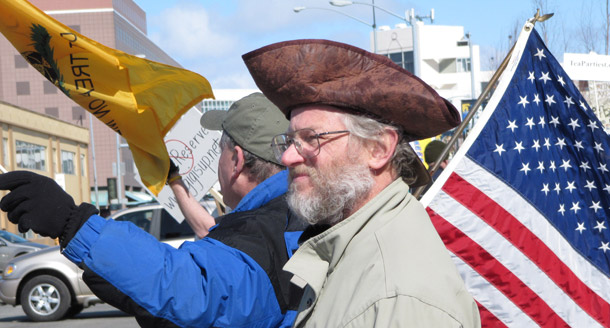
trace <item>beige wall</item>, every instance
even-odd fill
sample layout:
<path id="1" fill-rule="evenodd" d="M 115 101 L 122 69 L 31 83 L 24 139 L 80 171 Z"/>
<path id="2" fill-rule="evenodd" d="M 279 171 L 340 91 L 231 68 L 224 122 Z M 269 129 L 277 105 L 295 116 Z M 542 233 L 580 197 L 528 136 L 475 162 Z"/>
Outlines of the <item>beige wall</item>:
<path id="1" fill-rule="evenodd" d="M 87 161 L 88 155 L 89 133 L 88 129 L 58 120 L 58 119 L 14 106 L 0 101 L 0 135 L 2 142 L 0 142 L 0 163 L 7 171 L 18 170 L 29 170 L 52 178 L 59 182 L 74 199 L 76 203 L 90 202 L 90 193 L 88 165 Z M 45 148 L 44 155 L 44 166 L 40 160 L 41 165 L 37 169 L 27 169 L 18 166 L 17 143 L 27 143 Z M 8 221 L 6 213 L 2 212 L 0 216 L 0 228 L 14 233 L 18 232 L 16 226 Z M 62 163 L 62 151 L 65 158 L 73 158 L 73 172 L 65 172 Z M 52 240 L 34 235 L 30 233 L 26 238 L 49 244 L 54 244 Z M 0 191 L 1 196 L 6 195 L 5 191 Z"/>

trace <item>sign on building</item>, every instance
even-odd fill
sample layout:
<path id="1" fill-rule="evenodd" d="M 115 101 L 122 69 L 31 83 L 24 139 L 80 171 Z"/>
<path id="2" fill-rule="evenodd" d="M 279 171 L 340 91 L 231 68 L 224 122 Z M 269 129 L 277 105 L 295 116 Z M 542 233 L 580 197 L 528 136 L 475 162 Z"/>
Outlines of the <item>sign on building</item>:
<path id="1" fill-rule="evenodd" d="M 585 54 L 565 53 L 562 66 L 572 80 L 585 81 L 610 81 L 610 56 L 594 54 Z"/>

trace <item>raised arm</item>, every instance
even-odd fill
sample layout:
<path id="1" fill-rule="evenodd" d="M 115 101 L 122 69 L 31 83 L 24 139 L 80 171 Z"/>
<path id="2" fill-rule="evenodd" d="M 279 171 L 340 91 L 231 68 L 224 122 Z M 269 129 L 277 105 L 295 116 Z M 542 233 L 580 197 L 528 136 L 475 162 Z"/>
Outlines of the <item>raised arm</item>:
<path id="1" fill-rule="evenodd" d="M 214 218 L 189 192 L 183 181 L 180 177 L 178 168 L 173 161 L 170 161 L 170 170 L 168 176 L 168 183 L 176 198 L 179 207 L 185 218 L 199 239 L 205 237 L 208 233 L 210 228 L 216 224 Z"/>

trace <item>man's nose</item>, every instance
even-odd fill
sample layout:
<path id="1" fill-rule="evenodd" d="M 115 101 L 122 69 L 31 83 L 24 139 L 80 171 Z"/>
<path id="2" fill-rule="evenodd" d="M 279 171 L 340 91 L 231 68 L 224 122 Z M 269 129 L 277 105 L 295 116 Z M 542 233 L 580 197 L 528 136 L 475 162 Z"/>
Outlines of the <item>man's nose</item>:
<path id="1" fill-rule="evenodd" d="M 289 146 L 289 147 L 282 155 L 281 162 L 287 167 L 293 167 L 304 162 L 304 158 L 297 150 L 295 144 L 293 144 Z"/>

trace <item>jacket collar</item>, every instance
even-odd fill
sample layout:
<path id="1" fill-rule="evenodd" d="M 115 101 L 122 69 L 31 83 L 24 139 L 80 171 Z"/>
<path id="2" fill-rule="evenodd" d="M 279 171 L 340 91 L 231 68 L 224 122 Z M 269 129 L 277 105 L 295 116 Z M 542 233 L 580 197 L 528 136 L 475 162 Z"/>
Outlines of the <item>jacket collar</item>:
<path id="1" fill-rule="evenodd" d="M 258 185 L 242 198 L 242 199 L 231 213 L 246 211 L 259 208 L 275 198 L 286 193 L 288 186 L 288 170 L 283 170 L 268 178 Z"/>

